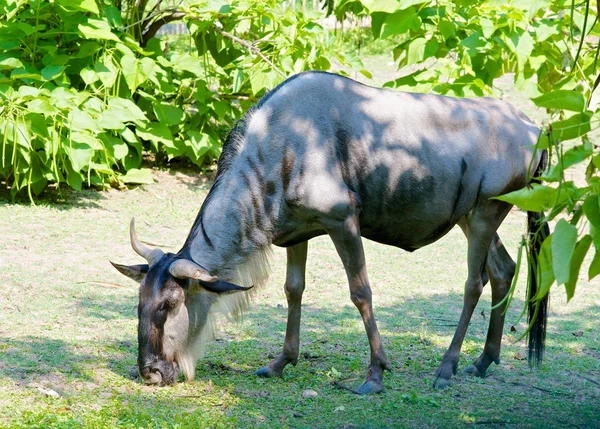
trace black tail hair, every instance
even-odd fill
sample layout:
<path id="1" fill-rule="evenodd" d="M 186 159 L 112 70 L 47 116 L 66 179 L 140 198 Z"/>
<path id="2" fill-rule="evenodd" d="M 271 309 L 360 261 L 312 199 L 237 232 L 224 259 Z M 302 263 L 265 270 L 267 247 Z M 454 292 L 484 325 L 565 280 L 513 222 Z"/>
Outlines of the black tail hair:
<path id="1" fill-rule="evenodd" d="M 529 270 L 528 291 L 527 295 L 528 303 L 528 324 L 530 328 L 528 335 L 528 359 L 530 367 L 536 367 L 540 366 L 544 356 L 547 319 L 549 303 L 549 292 L 540 301 L 533 301 L 539 289 L 540 275 L 538 259 L 543 241 L 549 236 L 550 230 L 542 212 L 532 212 L 528 211 L 528 234 L 530 259 Z M 541 160 L 533 176 L 535 178 L 540 176 L 547 166 L 548 156 L 547 151 L 543 151 Z"/>

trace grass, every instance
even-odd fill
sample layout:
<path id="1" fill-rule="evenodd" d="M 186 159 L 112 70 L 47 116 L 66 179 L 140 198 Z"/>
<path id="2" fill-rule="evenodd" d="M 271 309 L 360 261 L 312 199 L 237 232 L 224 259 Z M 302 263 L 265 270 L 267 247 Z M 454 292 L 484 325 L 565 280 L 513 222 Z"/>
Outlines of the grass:
<path id="1" fill-rule="evenodd" d="M 518 320 L 524 294 L 522 283 L 507 318 L 501 364 L 493 367 L 484 381 L 458 373 L 452 387 L 441 392 L 431 389 L 432 375 L 449 343 L 462 306 L 462 287 L 466 274 L 464 238 L 457 229 L 436 244 L 412 253 L 367 242 L 366 248 L 376 311 L 384 343 L 394 370 L 386 375 L 384 394 L 364 398 L 333 387 L 332 380 L 355 378 L 347 384 L 356 385 L 362 380 L 368 361 L 368 346 L 360 318 L 349 299 L 345 275 L 331 242 L 326 238 L 314 239 L 309 246 L 309 266 L 301 335 L 301 358 L 297 366 L 288 368 L 283 379 L 259 379 L 251 374 L 281 349 L 287 311 L 282 286 L 286 254 L 276 248 L 270 285 L 259 294 L 248 314 L 238 323 L 223 322 L 218 337 L 198 364 L 195 381 L 168 388 L 146 387 L 133 378 L 136 358 L 136 285 L 113 270 L 108 259 L 129 264 L 140 260 L 129 247 L 127 230 L 130 217 L 137 216 L 139 236 L 169 251 L 179 250 L 209 185 L 194 173 L 155 171 L 156 184 L 127 191 L 91 192 L 64 195 L 67 202 L 48 199 L 36 205 L 0 203 L 0 309 L 0 427 L 27 427 L 331 427 L 348 428 L 413 427 L 590 427 L 598 424 L 600 396 L 600 288 L 582 279 L 575 298 L 566 306 L 564 290 L 554 290 L 546 359 L 540 371 L 529 371 L 526 361 L 514 358 L 526 353 L 524 341 L 516 341 L 526 327 Z M 489 313 L 489 287 L 485 290 L 470 327 L 459 367 L 463 368 L 476 358 L 483 346 Z M 513 252 L 525 227 L 524 214 L 514 210 L 501 228 L 501 237 Z M 301 397 L 304 389 L 314 389 L 319 395 L 312 400 Z M 49 388 L 58 393 L 58 399 L 47 395 Z M 105 288 L 90 282 L 106 282 Z M 108 287 L 111 282 L 124 287 Z"/>

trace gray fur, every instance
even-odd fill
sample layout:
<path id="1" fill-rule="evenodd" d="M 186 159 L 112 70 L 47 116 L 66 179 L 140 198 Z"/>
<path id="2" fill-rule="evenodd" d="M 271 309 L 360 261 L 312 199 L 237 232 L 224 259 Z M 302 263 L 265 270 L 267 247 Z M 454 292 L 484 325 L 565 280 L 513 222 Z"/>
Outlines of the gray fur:
<path id="1" fill-rule="evenodd" d="M 208 236 L 219 244 L 211 248 L 200 234 L 187 240 L 191 257 L 215 275 L 225 274 L 247 255 L 270 244 L 286 246 L 326 233 L 327 223 L 345 217 L 350 207 L 360 205 L 360 229 L 363 237 L 412 251 L 435 241 L 444 235 L 481 200 L 524 187 L 528 182 L 528 171 L 539 130 L 511 105 L 496 99 L 458 99 L 433 95 L 402 93 L 369 87 L 340 76 L 322 73 L 305 73 L 281 87 L 246 118 L 245 134 L 237 146 L 237 152 L 204 214 L 203 225 Z M 266 185 L 273 186 L 270 195 L 265 194 Z"/>

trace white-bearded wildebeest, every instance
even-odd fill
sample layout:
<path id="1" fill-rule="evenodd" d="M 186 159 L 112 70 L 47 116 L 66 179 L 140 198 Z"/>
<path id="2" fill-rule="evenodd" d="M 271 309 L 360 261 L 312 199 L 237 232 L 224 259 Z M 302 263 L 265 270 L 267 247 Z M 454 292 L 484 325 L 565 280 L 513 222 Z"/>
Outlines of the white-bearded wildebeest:
<path id="1" fill-rule="evenodd" d="M 174 384 L 180 370 L 191 379 L 202 343 L 213 334 L 215 310 L 220 306 L 236 313 L 247 305 L 250 286 L 262 286 L 267 278 L 267 258 L 270 244 L 287 247 L 287 271 L 285 288 L 288 304 L 288 321 L 282 353 L 256 372 L 259 376 L 281 376 L 286 364 L 298 362 L 302 294 L 305 287 L 305 269 L 309 239 L 328 233 L 341 259 L 348 278 L 351 299 L 362 316 L 370 347 L 370 364 L 365 382 L 355 392 L 372 393 L 383 390 L 383 371 L 390 367 L 377 328 L 361 237 L 412 251 L 439 240 L 457 223 L 468 239 L 468 276 L 465 284 L 464 305 L 453 340 L 434 376 L 434 386 L 445 387 L 457 369 L 460 349 L 470 320 L 485 283 L 490 279 L 494 306 L 506 296 L 516 267 L 496 232 L 512 205 L 492 198 L 525 187 L 540 170 L 544 155 L 533 150 L 540 131 L 524 114 L 503 101 L 488 98 L 458 99 L 433 95 L 405 93 L 369 87 L 342 76 L 321 72 L 308 72 L 291 77 L 261 99 L 230 132 L 222 151 L 215 181 L 181 250 L 176 255 L 147 247 L 139 241 L 131 221 L 131 246 L 149 263 L 135 266 L 114 265 L 124 274 L 141 282 L 138 311 L 139 371 L 146 384 Z M 465 371 L 483 377 L 490 363 L 499 361 L 504 318 L 502 306 L 492 311 L 484 352 Z M 530 336 L 530 355 L 539 362 L 543 351 L 546 315 L 542 304 Z M 529 213 L 529 232 L 543 224 L 541 213 Z M 528 295 L 536 296 L 535 280 Z"/>

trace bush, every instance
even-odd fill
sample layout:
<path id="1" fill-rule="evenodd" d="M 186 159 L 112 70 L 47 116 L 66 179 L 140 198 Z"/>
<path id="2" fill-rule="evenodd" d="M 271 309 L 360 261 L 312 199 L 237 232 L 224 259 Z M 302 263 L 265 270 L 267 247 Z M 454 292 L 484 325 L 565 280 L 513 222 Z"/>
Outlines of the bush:
<path id="1" fill-rule="evenodd" d="M 316 21 L 319 12 L 300 13 L 283 7 L 273 0 L 240 1 L 233 4 L 199 3 L 177 11 L 134 10 L 135 3 L 119 2 L 101 7 L 93 0 L 58 0 L 54 1 L 0 1 L 0 37 L 3 51 L 0 55 L 0 140 L 0 178 L 10 186 L 12 196 L 26 188 L 31 200 L 50 183 L 66 183 L 73 188 L 118 186 L 124 183 L 146 183 L 152 180 L 149 170 L 140 168 L 143 152 L 147 150 L 167 159 L 184 158 L 200 166 L 212 162 L 220 154 L 222 138 L 232 124 L 250 104 L 289 75 L 308 69 L 329 69 L 328 38 Z M 152 36 L 161 24 L 181 17 L 188 24 L 195 49 L 166 51 L 167 44 Z M 344 55 L 337 55 L 338 61 L 345 63 Z"/>

